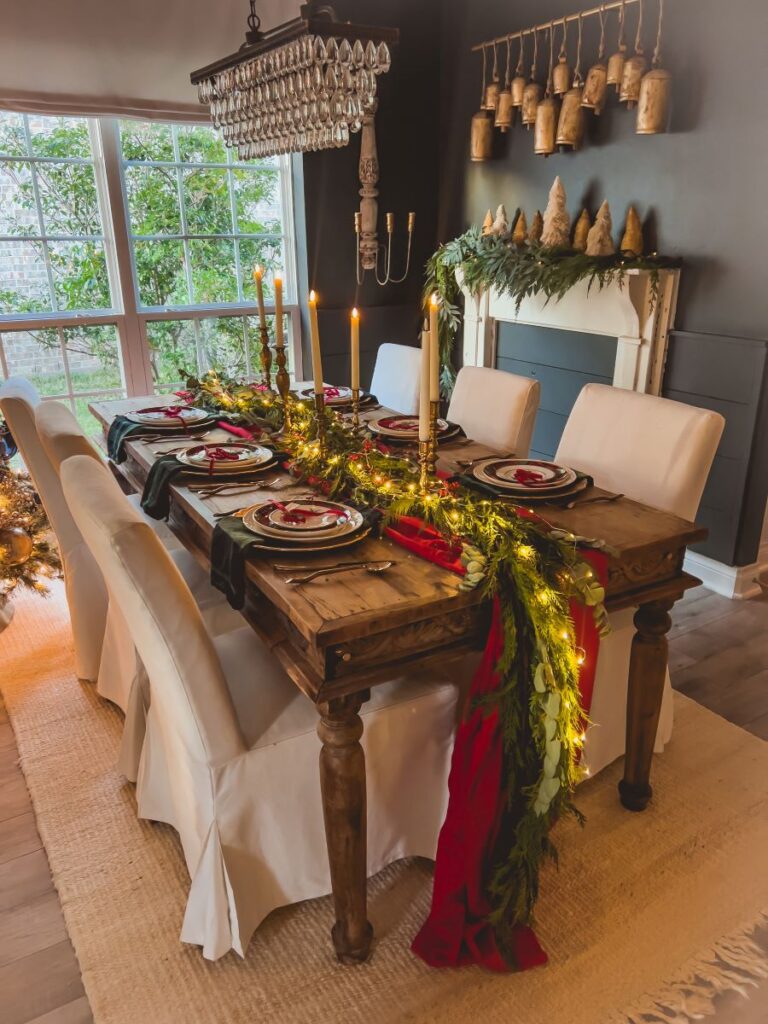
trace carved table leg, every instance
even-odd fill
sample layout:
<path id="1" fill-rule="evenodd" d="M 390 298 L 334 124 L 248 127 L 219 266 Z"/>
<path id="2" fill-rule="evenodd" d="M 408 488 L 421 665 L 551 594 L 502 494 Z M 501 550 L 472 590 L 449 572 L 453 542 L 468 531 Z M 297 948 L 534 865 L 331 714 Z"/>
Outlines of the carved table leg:
<path id="1" fill-rule="evenodd" d="M 668 645 L 666 635 L 671 626 L 671 619 L 668 613 L 675 603 L 672 599 L 640 605 L 633 619 L 637 630 L 632 642 L 629 672 L 625 768 L 624 778 L 619 784 L 620 799 L 625 808 L 634 811 L 644 811 L 653 793 L 649 781 L 652 758 L 662 703 L 668 659 Z"/>
<path id="2" fill-rule="evenodd" d="M 327 845 L 336 919 L 331 935 L 339 961 L 351 964 L 365 961 L 370 953 L 373 930 L 367 919 L 366 883 L 367 879 L 367 832 L 365 764 L 364 753 L 359 741 L 363 731 L 363 723 L 358 713 L 363 702 L 369 695 L 368 691 L 333 700 L 319 706 L 321 717 L 318 727 L 318 734 L 323 744 L 320 756 L 320 777 Z"/>

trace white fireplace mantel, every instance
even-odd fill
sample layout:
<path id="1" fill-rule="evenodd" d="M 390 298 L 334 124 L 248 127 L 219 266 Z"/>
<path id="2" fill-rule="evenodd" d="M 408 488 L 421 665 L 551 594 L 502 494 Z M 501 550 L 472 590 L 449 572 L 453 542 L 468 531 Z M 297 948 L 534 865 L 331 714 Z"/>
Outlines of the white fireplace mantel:
<path id="1" fill-rule="evenodd" d="M 653 302 L 650 271 L 629 270 L 622 282 L 612 282 L 601 289 L 596 281 L 591 288 L 585 280 L 574 286 L 559 300 L 537 295 L 524 299 L 518 312 L 513 298 L 493 290 L 476 295 L 464 290 L 465 303 L 463 347 L 463 365 L 495 366 L 499 321 L 615 337 L 617 344 L 613 384 L 618 387 L 654 394 L 660 394 L 666 356 L 669 332 L 673 328 L 679 281 L 679 270 L 659 271 L 658 300 Z"/>

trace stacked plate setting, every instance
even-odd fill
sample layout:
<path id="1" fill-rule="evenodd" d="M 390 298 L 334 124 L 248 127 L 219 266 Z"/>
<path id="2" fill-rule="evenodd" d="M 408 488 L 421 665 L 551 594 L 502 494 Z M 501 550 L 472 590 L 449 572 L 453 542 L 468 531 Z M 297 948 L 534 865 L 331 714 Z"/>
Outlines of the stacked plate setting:
<path id="1" fill-rule="evenodd" d="M 252 507 L 244 515 L 242 521 L 246 529 L 270 542 L 270 547 L 283 552 L 299 552 L 303 553 L 328 550 L 349 546 L 369 535 L 370 529 L 359 511 L 347 505 L 323 499 L 310 498 L 290 500 L 284 503 L 272 500 Z"/>
<path id="2" fill-rule="evenodd" d="M 419 420 L 418 416 L 393 415 L 369 421 L 367 425 L 370 430 L 386 441 L 413 443 L 418 442 Z M 460 427 L 445 420 L 437 419 L 437 435 L 438 443 L 453 437 L 460 432 Z"/>
<path id="3" fill-rule="evenodd" d="M 588 481 L 572 469 L 545 461 L 491 457 L 474 464 L 471 471 L 477 480 L 513 497 L 517 497 L 527 503 L 551 501 L 571 496 L 586 488 Z"/>
<path id="4" fill-rule="evenodd" d="M 238 475 L 262 471 L 274 467 L 276 460 L 272 450 L 254 443 L 246 442 L 221 442 L 194 446 L 176 454 L 177 460 L 190 470 L 211 475 Z"/>
<path id="5" fill-rule="evenodd" d="M 331 407 L 338 407 L 342 408 L 351 406 L 353 399 L 352 389 L 348 387 L 336 387 L 324 386 L 324 393 L 325 405 Z M 315 395 L 314 387 L 305 387 L 298 392 L 299 399 L 303 401 L 314 401 Z M 365 392 L 361 392 L 359 398 L 359 405 L 364 406 L 373 402 L 373 396 Z"/>
<path id="6" fill-rule="evenodd" d="M 126 415 L 128 420 L 159 431 L 172 430 L 193 430 L 210 425 L 215 420 L 206 410 L 187 406 L 167 406 L 140 410 Z"/>

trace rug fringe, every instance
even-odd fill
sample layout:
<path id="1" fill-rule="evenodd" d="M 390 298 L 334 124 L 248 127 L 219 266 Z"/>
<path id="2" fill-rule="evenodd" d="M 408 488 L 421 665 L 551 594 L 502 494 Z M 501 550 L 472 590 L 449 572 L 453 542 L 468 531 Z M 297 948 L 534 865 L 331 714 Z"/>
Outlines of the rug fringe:
<path id="1" fill-rule="evenodd" d="M 738 992 L 746 999 L 749 995 L 748 988 L 757 987 L 760 981 L 768 978 L 768 951 L 755 941 L 754 934 L 757 929 L 768 924 L 768 912 L 763 912 L 750 924 L 737 933 L 722 940 L 688 963 L 677 980 L 666 985 L 653 995 L 646 997 L 612 1019 L 612 1024 L 690 1024 L 716 1014 L 715 997 L 730 991 Z"/>

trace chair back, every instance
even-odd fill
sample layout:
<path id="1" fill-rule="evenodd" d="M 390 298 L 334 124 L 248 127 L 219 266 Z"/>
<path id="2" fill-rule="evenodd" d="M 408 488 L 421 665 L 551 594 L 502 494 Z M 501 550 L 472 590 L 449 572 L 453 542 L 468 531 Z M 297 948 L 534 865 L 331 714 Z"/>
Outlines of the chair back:
<path id="1" fill-rule="evenodd" d="M 667 399 L 600 384 L 588 384 L 581 391 L 566 424 L 556 455 L 556 461 L 590 474 L 597 485 L 690 521 L 694 520 L 725 424 L 724 418 L 718 413 Z"/>
<path id="2" fill-rule="evenodd" d="M 420 383 L 421 355 L 421 348 L 390 343 L 384 343 L 379 347 L 373 374 L 370 391 L 383 406 L 405 415 L 415 415 L 418 411 Z"/>
<path id="3" fill-rule="evenodd" d="M 0 387 L 0 409 L 15 439 L 23 459 L 40 497 L 64 558 L 81 543 L 81 538 L 70 513 L 63 495 L 57 471 L 40 442 L 35 422 L 36 410 L 43 404 L 37 390 L 29 381 L 20 377 L 10 377 Z"/>
<path id="4" fill-rule="evenodd" d="M 101 462 L 101 456 L 83 431 L 74 415 L 63 403 L 56 401 L 40 402 L 35 410 L 35 424 L 40 442 L 57 475 L 65 459 L 78 454 L 87 455 Z"/>
<path id="5" fill-rule="evenodd" d="M 486 367 L 465 366 L 459 371 L 448 410 L 448 419 L 462 427 L 467 436 L 498 451 L 513 452 L 516 456 L 524 458 L 528 456 L 537 412 L 540 400 L 540 386 L 537 380 Z"/>
<path id="6" fill-rule="evenodd" d="M 62 485 L 75 519 L 106 580 L 112 600 L 117 603 L 151 682 L 152 703 L 159 715 L 162 729 L 172 732 L 192 761 L 216 767 L 245 752 L 245 745 L 221 665 L 198 608 L 183 577 L 153 530 L 127 501 L 107 467 L 86 455 L 75 455 L 61 464 Z"/>

